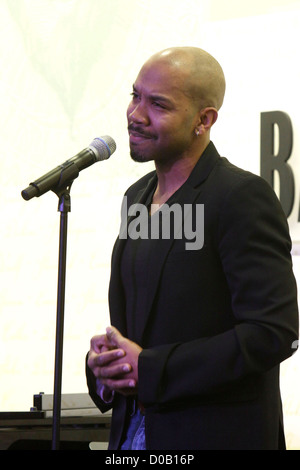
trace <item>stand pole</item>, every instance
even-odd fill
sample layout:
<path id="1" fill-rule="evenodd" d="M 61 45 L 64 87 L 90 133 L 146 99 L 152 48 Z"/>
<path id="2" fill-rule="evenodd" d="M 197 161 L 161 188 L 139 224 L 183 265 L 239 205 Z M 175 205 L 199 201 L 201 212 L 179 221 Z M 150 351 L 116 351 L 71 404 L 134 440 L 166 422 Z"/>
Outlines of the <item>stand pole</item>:
<path id="1" fill-rule="evenodd" d="M 56 339 L 55 362 L 54 389 L 53 410 L 53 422 L 52 445 L 52 450 L 59 450 L 60 432 L 61 389 L 62 379 L 63 345 L 64 317 L 65 295 L 66 261 L 68 212 L 70 212 L 71 203 L 70 192 L 70 187 L 63 189 L 59 195 L 59 202 L 58 211 L 60 211 L 60 225 L 59 248 L 58 286 L 57 299 Z"/>

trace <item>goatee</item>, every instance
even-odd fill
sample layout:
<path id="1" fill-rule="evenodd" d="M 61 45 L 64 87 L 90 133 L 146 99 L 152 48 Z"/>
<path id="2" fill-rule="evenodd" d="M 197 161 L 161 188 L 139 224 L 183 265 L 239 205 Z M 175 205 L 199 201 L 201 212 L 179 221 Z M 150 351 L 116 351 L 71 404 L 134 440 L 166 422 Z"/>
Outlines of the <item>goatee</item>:
<path id="1" fill-rule="evenodd" d="M 143 163 L 141 162 L 145 162 L 149 161 L 144 155 L 137 151 L 133 149 L 130 149 L 130 155 L 133 161 Z"/>

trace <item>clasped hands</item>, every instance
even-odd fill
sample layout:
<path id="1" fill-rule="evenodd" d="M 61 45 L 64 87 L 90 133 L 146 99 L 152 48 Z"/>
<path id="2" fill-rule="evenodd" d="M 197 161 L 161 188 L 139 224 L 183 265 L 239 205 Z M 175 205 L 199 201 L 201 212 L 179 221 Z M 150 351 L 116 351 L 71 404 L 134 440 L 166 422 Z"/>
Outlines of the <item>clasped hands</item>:
<path id="1" fill-rule="evenodd" d="M 103 397 L 109 397 L 115 391 L 125 395 L 137 394 L 138 380 L 138 357 L 142 350 L 140 346 L 126 338 L 114 327 L 111 326 L 106 329 L 106 334 L 95 336 L 91 339 L 91 345 L 88 357 L 88 365 L 96 378 L 100 381 L 103 386 Z"/>

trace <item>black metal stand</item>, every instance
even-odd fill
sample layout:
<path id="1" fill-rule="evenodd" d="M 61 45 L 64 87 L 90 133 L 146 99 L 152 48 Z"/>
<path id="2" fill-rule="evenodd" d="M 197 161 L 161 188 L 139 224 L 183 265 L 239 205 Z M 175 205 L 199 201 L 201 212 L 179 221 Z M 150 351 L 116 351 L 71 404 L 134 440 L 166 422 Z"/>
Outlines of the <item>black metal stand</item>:
<path id="1" fill-rule="evenodd" d="M 58 185 L 51 190 L 59 197 L 58 208 L 60 215 L 59 250 L 58 267 L 57 301 L 56 324 L 55 357 L 54 385 L 53 406 L 52 448 L 52 450 L 59 450 L 60 436 L 61 395 L 62 374 L 63 352 L 64 321 L 65 309 L 65 296 L 66 274 L 67 246 L 68 218 L 68 213 L 71 212 L 71 199 L 70 192 L 74 179 L 78 177 L 79 171 L 76 165 L 72 162 L 67 162 L 60 167 L 62 168 Z"/>
<path id="2" fill-rule="evenodd" d="M 59 450 L 60 432 L 61 389 L 62 381 L 63 346 L 64 320 L 65 294 L 66 266 L 67 240 L 68 214 L 71 209 L 71 203 L 70 190 L 72 182 L 68 186 L 54 192 L 58 195 L 59 199 L 58 210 L 60 214 L 59 254 L 58 271 L 57 309 L 56 326 L 55 371 L 54 378 L 53 420 L 52 450 Z"/>
<path id="3" fill-rule="evenodd" d="M 71 210 L 71 203 L 70 190 L 73 183 L 74 179 L 78 177 L 79 171 L 77 166 L 72 162 L 67 162 L 60 167 L 62 169 L 58 185 L 52 190 L 59 198 L 58 210 L 60 214 L 59 254 L 58 271 L 57 309 L 56 330 L 55 364 L 54 381 L 53 417 L 52 444 L 52 450 L 59 450 L 60 436 L 61 398 L 62 373 L 63 353 L 64 314 L 65 300 L 66 261 L 67 245 L 68 214 Z"/>
<path id="4" fill-rule="evenodd" d="M 53 416 L 52 450 L 59 450 L 60 432 L 61 393 L 62 375 L 63 349 L 64 316 L 65 296 L 66 263 L 67 243 L 67 234 L 68 214 L 71 209 L 71 205 L 70 190 L 71 184 L 59 192 L 55 191 L 59 198 L 58 210 L 60 214 L 59 257 L 58 278 L 57 305 L 56 334 L 55 364 L 54 387 Z"/>

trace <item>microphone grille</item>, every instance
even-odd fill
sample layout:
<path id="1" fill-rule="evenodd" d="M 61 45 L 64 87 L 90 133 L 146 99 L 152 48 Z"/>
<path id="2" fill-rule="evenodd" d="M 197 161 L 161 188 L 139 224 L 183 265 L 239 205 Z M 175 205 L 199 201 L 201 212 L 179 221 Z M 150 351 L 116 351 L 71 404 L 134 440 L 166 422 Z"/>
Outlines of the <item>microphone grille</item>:
<path id="1" fill-rule="evenodd" d="M 89 146 L 89 147 L 95 154 L 98 162 L 99 161 L 107 159 L 115 152 L 116 148 L 116 143 L 112 137 L 108 136 L 101 136 L 103 137 L 98 137 L 93 140 Z"/>

